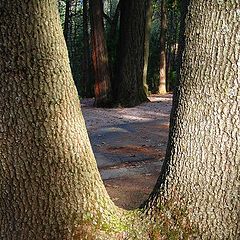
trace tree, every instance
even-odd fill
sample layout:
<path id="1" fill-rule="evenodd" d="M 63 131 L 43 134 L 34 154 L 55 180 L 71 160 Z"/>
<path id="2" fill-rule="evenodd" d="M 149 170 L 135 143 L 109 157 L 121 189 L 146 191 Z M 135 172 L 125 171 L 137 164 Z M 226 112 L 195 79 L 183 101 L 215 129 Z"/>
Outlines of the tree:
<path id="1" fill-rule="evenodd" d="M 186 21 L 185 35 L 186 39 L 180 78 L 176 90 L 173 108 L 169 144 L 162 172 L 155 188 L 156 194 L 151 197 L 150 204 L 156 205 L 160 195 L 160 189 L 163 189 L 162 198 L 167 197 L 169 202 L 171 198 L 175 203 L 187 208 L 189 218 L 198 230 L 197 234 L 204 239 L 236 239 L 239 235 L 239 225 L 238 218 L 239 208 L 238 181 L 240 168 L 239 141 L 238 136 L 240 120 L 237 116 L 239 82 L 238 73 L 240 52 L 235 50 L 239 45 L 238 40 L 239 24 L 237 18 L 237 13 L 240 6 L 239 1 L 202 1 L 190 1 L 189 10 Z M 214 15 L 214 22 L 210 21 Z M 185 30 L 182 26 L 181 31 Z"/>
<path id="2" fill-rule="evenodd" d="M 0 19 L 0 42 L 1 46 L 0 69 L 0 114 L 0 136 L 1 140 L 0 151 L 0 238 L 5 240 L 14 239 L 70 239 L 78 223 L 86 221 L 93 215 L 96 221 L 100 221 L 100 215 L 108 209 L 107 216 L 111 218 L 112 214 L 116 208 L 109 198 L 101 180 L 90 145 L 80 108 L 78 96 L 72 77 L 65 43 L 59 19 L 55 0 L 39 0 L 21 1 L 7 0 L 2 2 L 4 6 Z"/>
<path id="3" fill-rule="evenodd" d="M 160 66 L 159 83 L 159 87 L 158 92 L 161 94 L 165 94 L 166 92 L 167 71 L 166 56 L 166 42 L 167 24 L 167 5 L 166 0 L 161 0 L 161 23 L 160 28 L 161 26 L 160 35 Z"/>
<path id="4" fill-rule="evenodd" d="M 101 107 L 105 106 L 109 106 L 112 100 L 111 84 L 110 79 L 110 75 L 108 61 L 108 56 L 106 43 L 104 34 L 103 13 L 103 9 L 102 0 L 92 0 L 94 1 L 89 1 L 91 29 L 92 56 L 93 66 L 93 71 L 95 80 L 95 84 L 94 88 L 95 92 L 95 105 Z"/>
<path id="5" fill-rule="evenodd" d="M 239 24 L 238 17 L 239 1 L 224 2 L 199 0 L 190 2 L 186 23 L 186 46 L 184 51 L 179 85 L 176 90 L 172 114 L 170 137 L 165 161 L 160 177 L 152 194 L 142 210 L 130 212 L 117 208 L 109 198 L 101 180 L 91 148 L 82 116 L 76 89 L 71 76 L 66 47 L 54 0 L 37 0 L 23 1 L 5 0 L 3 12 L 0 16 L 0 39 L 1 46 L 0 71 L 0 141 L 0 193 L 0 233 L 1 239 L 110 239 L 126 238 L 139 239 L 154 239 L 162 237 L 180 239 L 186 237 L 189 232 L 189 225 L 196 228 L 195 235 L 204 239 L 237 239 L 240 230 L 238 221 L 239 205 L 239 135 L 240 120 L 238 116 L 239 93 L 239 61 L 240 55 L 238 41 Z M 16 17 L 12 18 L 12 12 Z"/>
<path id="6" fill-rule="evenodd" d="M 131 107 L 139 104 L 147 100 L 147 98 L 143 85 L 144 50 L 145 33 L 146 15 L 146 9 L 148 0 L 141 1 L 133 0 L 125 0 L 120 2 L 120 28 L 117 55 L 116 72 L 114 84 L 114 97 L 116 97 L 116 101 L 123 106 Z"/>
<path id="7" fill-rule="evenodd" d="M 89 89 L 88 88 L 90 79 L 89 78 L 89 73 L 90 55 L 89 37 L 88 26 L 88 14 L 89 10 L 88 5 L 88 0 L 83 0 L 83 46 L 84 44 L 83 51 L 83 58 L 82 77 L 82 85 L 83 85 L 82 89 L 82 94 L 83 96 L 87 96 L 89 95 L 88 93 Z"/>
<path id="8" fill-rule="evenodd" d="M 70 14 L 71 10 L 72 0 L 66 0 L 65 13 L 64 28 L 63 30 L 64 34 L 65 40 L 68 46 L 69 31 L 70 19 Z"/>
<path id="9" fill-rule="evenodd" d="M 152 15 L 153 9 L 152 4 L 152 0 L 148 0 L 146 7 L 146 12 L 145 29 L 145 34 L 144 51 L 144 60 L 143 77 L 143 82 L 144 90 L 147 96 L 149 93 L 148 94 L 147 76 L 148 65 L 149 51 L 149 43 L 150 33 L 152 21 Z"/>

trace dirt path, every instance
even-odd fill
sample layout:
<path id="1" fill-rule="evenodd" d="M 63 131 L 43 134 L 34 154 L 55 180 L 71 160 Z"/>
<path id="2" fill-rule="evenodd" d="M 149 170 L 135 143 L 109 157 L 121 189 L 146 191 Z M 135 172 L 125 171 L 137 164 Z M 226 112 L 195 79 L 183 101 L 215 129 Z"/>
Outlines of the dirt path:
<path id="1" fill-rule="evenodd" d="M 162 162 L 165 152 L 167 142 L 168 132 L 169 116 L 171 108 L 171 104 L 172 94 L 162 96 L 154 95 L 149 98 L 150 102 L 142 104 L 133 108 L 123 108 L 105 109 L 93 107 L 93 99 L 83 99 L 81 102 L 83 114 L 85 119 L 90 138 L 97 161 L 99 169 L 108 191 L 114 202 L 119 206 L 127 209 L 131 209 L 139 206 L 147 197 L 154 185 L 161 169 Z"/>

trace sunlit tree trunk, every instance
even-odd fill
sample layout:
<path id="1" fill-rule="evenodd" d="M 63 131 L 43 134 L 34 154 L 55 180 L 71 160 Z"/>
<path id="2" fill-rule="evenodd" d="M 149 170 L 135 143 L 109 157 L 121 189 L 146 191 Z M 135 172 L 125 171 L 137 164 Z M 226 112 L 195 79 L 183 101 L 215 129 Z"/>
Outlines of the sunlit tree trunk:
<path id="1" fill-rule="evenodd" d="M 161 23 L 160 28 L 161 26 L 160 35 L 160 64 L 159 83 L 159 87 L 158 92 L 161 94 L 165 94 L 166 92 L 167 71 L 166 54 L 166 42 L 167 24 L 167 11 L 166 0 L 162 0 L 161 3 Z"/>
<path id="2" fill-rule="evenodd" d="M 110 78 L 110 74 L 108 62 L 108 56 L 106 42 L 104 34 L 103 13 L 103 9 L 102 0 L 92 0 L 89 1 L 91 29 L 92 56 L 93 66 L 93 72 L 95 80 L 95 84 L 94 88 L 95 94 L 95 105 L 100 107 L 109 106 L 112 100 L 112 96 Z"/>
<path id="3" fill-rule="evenodd" d="M 166 158 L 159 180 L 143 211 L 126 213 L 116 207 L 109 198 L 98 172 L 82 116 L 76 89 L 71 76 L 63 34 L 60 25 L 54 0 L 31 0 L 27 2 L 10 0 L 5 0 L 0 19 L 0 42 L 1 46 L 0 71 L 0 209 L 0 235 L 2 240 L 49 239 L 67 240 L 74 239 L 161 239 L 181 239 L 185 235 L 177 221 L 186 215 L 192 225 L 197 230 L 195 234 L 200 239 L 238 239 L 239 233 L 238 215 L 239 211 L 239 173 L 240 169 L 239 134 L 240 127 L 239 110 L 239 61 L 240 57 L 239 44 L 239 1 L 223 2 L 215 0 L 208 2 L 204 0 L 192 1 L 189 7 L 186 24 L 186 46 L 183 56 L 182 70 L 173 105 L 170 135 Z M 169 218 L 166 225 L 161 224 L 165 218 Z M 185 221 L 183 225 L 189 224 Z"/>
<path id="4" fill-rule="evenodd" d="M 89 141 L 81 111 L 77 92 L 72 79 L 66 47 L 56 5 L 56 0 L 36 0 L 24 1 L 6 0 L 0 17 L 0 105 L 0 240 L 53 239 L 71 239 L 79 223 L 83 224 L 93 220 L 97 223 L 104 222 L 103 215 L 106 211 L 107 224 L 113 215 L 116 220 L 116 209 L 107 194 L 100 177 Z M 85 230 L 81 227 L 80 232 Z"/>
<path id="5" fill-rule="evenodd" d="M 239 10 L 240 4 L 239 0 L 229 1 L 191 1 L 189 7 L 189 13 L 186 20 L 186 45 L 183 55 L 183 60 L 180 80 L 177 88 L 172 115 L 172 121 L 168 149 L 161 176 L 150 201 L 150 206 L 163 206 L 170 202 L 178 209 L 187 212 L 190 221 L 197 230 L 197 235 L 204 239 L 237 239 L 239 235 L 239 188 L 240 160 L 239 135 L 240 129 L 239 106 L 240 67 L 239 20 Z"/>
<path id="6" fill-rule="evenodd" d="M 148 66 L 149 50 L 149 43 L 150 35 L 152 20 L 152 11 L 153 13 L 152 4 L 152 0 L 148 0 L 147 2 L 146 9 L 146 13 L 145 30 L 145 34 L 144 51 L 144 63 L 143 76 L 143 80 L 144 90 L 146 94 L 147 96 L 148 94 L 147 75 Z"/>

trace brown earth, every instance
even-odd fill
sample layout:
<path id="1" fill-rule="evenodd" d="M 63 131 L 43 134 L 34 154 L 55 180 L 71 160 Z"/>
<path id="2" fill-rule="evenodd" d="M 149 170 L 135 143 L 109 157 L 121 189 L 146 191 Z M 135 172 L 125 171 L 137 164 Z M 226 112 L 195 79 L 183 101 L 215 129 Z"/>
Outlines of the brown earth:
<path id="1" fill-rule="evenodd" d="M 126 209 L 132 209 L 138 207 L 148 196 L 154 186 L 160 172 L 163 159 L 164 158 L 168 135 L 169 118 L 171 107 L 172 94 L 162 96 L 154 95 L 149 97 L 150 101 L 133 108 L 120 108 L 106 109 L 93 107 L 93 99 L 84 99 L 81 101 L 82 109 L 88 131 L 100 172 L 103 178 L 107 190 L 112 199 L 117 205 Z"/>

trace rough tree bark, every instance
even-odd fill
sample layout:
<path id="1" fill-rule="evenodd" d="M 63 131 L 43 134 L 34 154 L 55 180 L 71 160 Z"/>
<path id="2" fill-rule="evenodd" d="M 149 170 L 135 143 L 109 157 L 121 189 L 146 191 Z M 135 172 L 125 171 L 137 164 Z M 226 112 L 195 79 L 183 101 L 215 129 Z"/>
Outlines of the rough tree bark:
<path id="1" fill-rule="evenodd" d="M 61 27 L 55 0 L 31 0 L 25 1 L 5 0 L 0 3 L 1 12 L 0 21 L 0 150 L 0 238 L 4 240 L 49 239 L 71 239 L 79 222 L 88 221 L 93 218 L 95 222 L 102 222 L 103 213 L 108 212 L 107 222 L 111 219 L 116 208 L 108 196 L 101 179 L 90 144 L 81 112 L 77 92 L 72 79 L 66 47 Z"/>
<path id="2" fill-rule="evenodd" d="M 239 183 L 240 163 L 239 132 L 240 128 L 239 107 L 240 66 L 239 19 L 239 10 L 240 4 L 239 0 L 227 1 L 190 1 L 189 10 L 186 21 L 186 47 L 184 51 L 181 75 L 174 104 L 169 142 L 166 158 L 161 174 L 155 189 L 156 193 L 152 195 L 150 206 L 157 205 L 165 196 L 168 201 L 176 201 L 176 205 L 185 208 L 191 221 L 195 226 L 201 239 L 237 239 L 239 235 Z"/>
<path id="3" fill-rule="evenodd" d="M 92 54 L 93 68 L 93 72 L 95 80 L 95 84 L 94 88 L 95 94 L 95 105 L 99 107 L 110 106 L 112 99 L 109 65 L 108 64 L 108 56 L 106 42 L 104 34 L 103 13 L 103 7 L 102 0 L 93 0 L 89 2 L 90 14 L 91 32 Z"/>
<path id="4" fill-rule="evenodd" d="M 125 0 L 120 2 L 120 32 L 117 55 L 116 72 L 114 83 L 114 97 L 116 98 L 116 102 L 124 106 L 129 107 L 137 105 L 148 100 L 145 91 L 144 93 L 143 80 L 144 54 L 145 24 L 146 18 L 146 8 L 148 0 L 141 1 L 135 0 Z"/>
<path id="5" fill-rule="evenodd" d="M 25 1 L 3 0 L 0 5 L 2 12 L 0 19 L 0 153 L 0 235 L 2 240 L 49 239 L 138 239 L 156 239 L 166 233 L 161 222 L 167 216 L 167 226 L 173 226 L 164 238 L 175 235 L 179 227 L 176 221 L 176 215 L 187 215 L 193 225 L 198 230 L 195 234 L 200 239 L 237 239 L 239 235 L 238 215 L 239 211 L 239 173 L 240 169 L 239 134 L 240 127 L 239 110 L 240 60 L 239 29 L 239 12 L 240 4 L 238 0 L 226 1 L 191 1 L 186 23 L 186 48 L 184 52 L 180 82 L 175 97 L 168 148 L 166 158 L 161 176 L 139 219 L 140 212 L 124 212 L 116 207 L 109 198 L 101 180 L 91 148 L 82 116 L 76 89 L 73 83 L 67 57 L 67 51 L 54 0 L 31 0 Z M 177 239 L 185 236 L 184 232 L 180 232 Z M 150 215 L 150 222 L 145 220 Z"/>
<path id="6" fill-rule="evenodd" d="M 167 25 L 167 11 L 166 0 L 162 0 L 161 3 L 161 19 L 160 28 L 161 26 L 160 35 L 160 62 L 159 87 L 158 92 L 161 94 L 165 94 L 166 92 L 167 71 L 166 54 L 166 43 Z"/>

